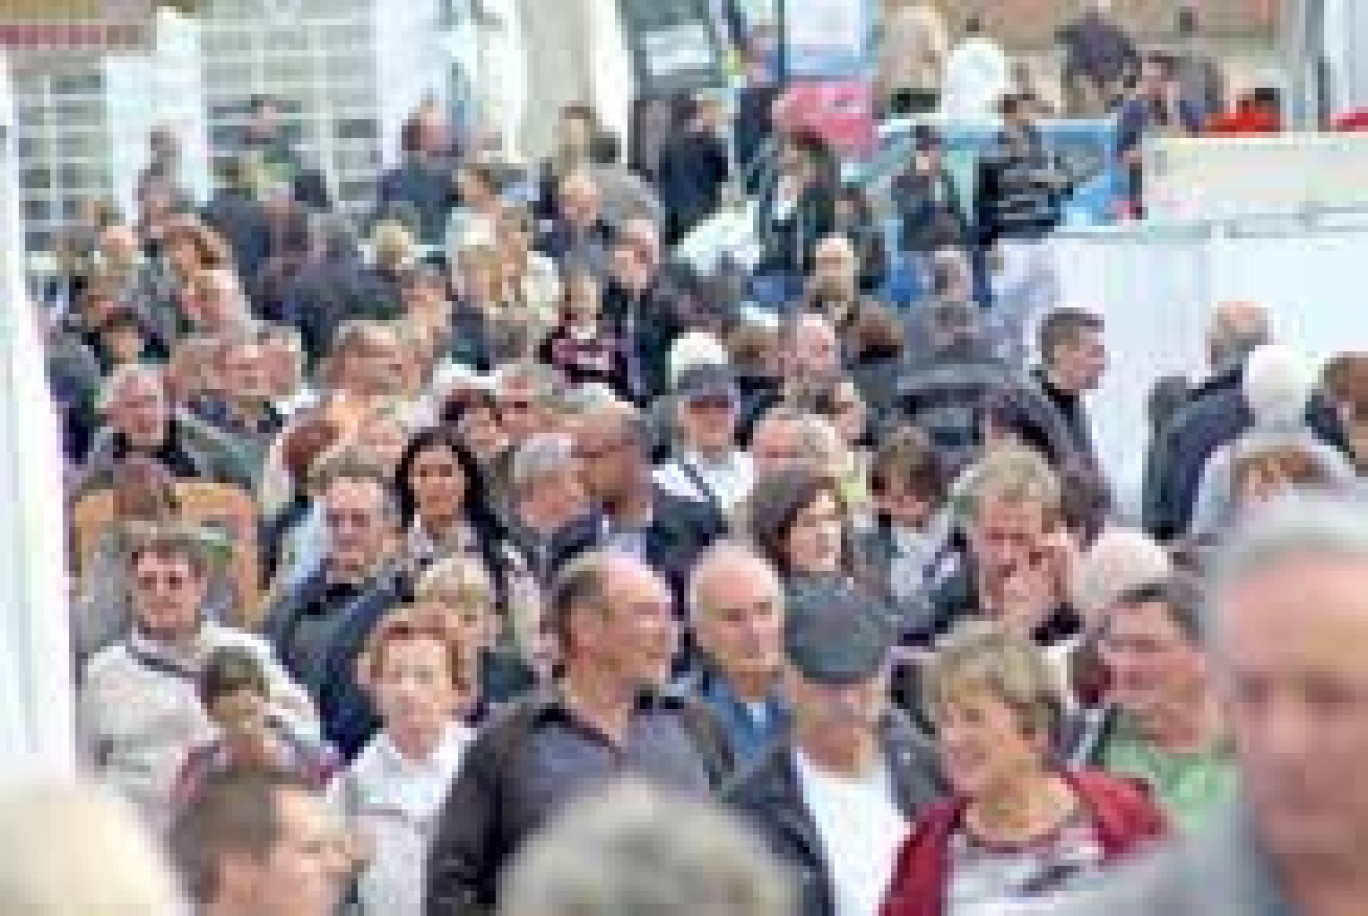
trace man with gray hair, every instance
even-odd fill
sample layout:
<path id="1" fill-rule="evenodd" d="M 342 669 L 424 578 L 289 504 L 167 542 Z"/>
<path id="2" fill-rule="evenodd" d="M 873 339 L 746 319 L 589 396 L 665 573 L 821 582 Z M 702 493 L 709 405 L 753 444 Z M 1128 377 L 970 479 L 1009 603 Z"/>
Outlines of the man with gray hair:
<path id="1" fill-rule="evenodd" d="M 1368 758 L 1368 673 L 1361 654 L 1368 641 L 1368 507 L 1360 501 L 1301 494 L 1273 504 L 1252 517 L 1220 554 L 1209 591 L 1206 633 L 1213 684 L 1226 709 L 1239 777 L 1239 802 L 1214 827 L 1159 858 L 1050 912 L 1063 916 L 1204 916 L 1215 913 L 1260 916 L 1350 916 L 1368 911 L 1368 782 L 1363 777 L 1363 761 Z"/>
<path id="2" fill-rule="evenodd" d="M 511 465 L 510 495 L 511 513 L 510 537 L 523 556 L 531 576 L 543 589 L 550 585 L 558 539 L 562 542 L 571 537 L 571 532 L 581 532 L 585 541 L 592 541 L 598 531 L 591 519 L 586 530 L 587 505 L 573 437 L 563 433 L 545 433 L 531 436 L 516 450 Z"/>
<path id="3" fill-rule="evenodd" d="M 507 916 L 579 916 L 588 912 L 600 916 L 791 916 L 791 896 L 774 861 L 755 838 L 716 808 L 668 795 L 641 783 L 624 783 L 570 806 L 518 859 L 508 874 L 501 912 Z"/>
<path id="4" fill-rule="evenodd" d="M 170 404 L 164 373 L 157 367 L 134 363 L 120 367 L 106 380 L 98 406 L 107 423 L 96 435 L 78 492 L 110 486 L 125 458 L 135 454 L 144 456 L 165 468 L 176 478 L 239 485 L 250 490 L 253 477 L 250 460 L 241 445 L 189 413 Z"/>

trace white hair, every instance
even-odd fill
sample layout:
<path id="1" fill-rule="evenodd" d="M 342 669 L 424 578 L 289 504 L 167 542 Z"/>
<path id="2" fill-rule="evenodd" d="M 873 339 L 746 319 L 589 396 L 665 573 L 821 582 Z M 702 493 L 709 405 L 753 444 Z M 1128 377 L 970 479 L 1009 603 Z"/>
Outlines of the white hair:
<path id="1" fill-rule="evenodd" d="M 1257 425 L 1300 426 L 1310 399 L 1319 382 L 1320 372 L 1313 362 L 1288 346 L 1279 344 L 1267 344 L 1258 348 L 1250 355 L 1246 365 L 1242 390 Z"/>
<path id="2" fill-rule="evenodd" d="M 713 334 L 703 331 L 690 331 L 677 338 L 670 350 L 668 361 L 669 376 L 672 389 L 676 385 L 681 375 L 687 370 L 701 366 L 714 365 L 727 366 L 730 362 L 730 357 L 726 348 Z"/>
<path id="3" fill-rule="evenodd" d="M 687 598 L 687 607 L 692 618 L 696 620 L 710 610 L 700 596 L 707 590 L 703 586 L 716 574 L 715 567 L 730 562 L 739 562 L 767 577 L 773 593 L 783 600 L 784 590 L 782 578 L 771 562 L 749 544 L 738 541 L 720 541 L 709 547 L 698 559 L 689 580 Z"/>
<path id="4" fill-rule="evenodd" d="M 138 362 L 123 364 L 115 368 L 103 383 L 97 407 L 99 411 L 106 414 L 125 397 L 126 389 L 131 385 L 141 382 L 156 386 L 160 390 L 164 391 L 162 370 L 156 366 Z"/>

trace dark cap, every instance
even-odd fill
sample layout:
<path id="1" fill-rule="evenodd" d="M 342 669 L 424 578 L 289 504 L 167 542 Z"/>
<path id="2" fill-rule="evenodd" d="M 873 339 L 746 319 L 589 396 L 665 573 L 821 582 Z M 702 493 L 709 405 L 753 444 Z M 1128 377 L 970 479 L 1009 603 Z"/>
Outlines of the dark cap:
<path id="1" fill-rule="evenodd" d="M 878 674 L 889 659 L 894 640 L 889 614 L 881 604 L 842 582 L 834 580 L 800 586 L 790 594 L 785 623 L 785 648 L 789 663 L 807 680 L 824 685 L 841 686 L 863 682 Z"/>
<path id="2" fill-rule="evenodd" d="M 675 391 L 680 398 L 686 400 L 725 399 L 735 402 L 739 399 L 739 392 L 732 369 L 724 365 L 714 364 L 704 364 L 685 369 L 678 377 L 675 384 Z"/>

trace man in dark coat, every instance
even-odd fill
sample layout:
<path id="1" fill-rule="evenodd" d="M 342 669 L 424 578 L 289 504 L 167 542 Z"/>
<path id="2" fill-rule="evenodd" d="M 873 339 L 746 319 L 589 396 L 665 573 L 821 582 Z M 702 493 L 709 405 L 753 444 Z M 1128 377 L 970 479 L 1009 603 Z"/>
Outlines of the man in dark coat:
<path id="1" fill-rule="evenodd" d="M 730 162 L 726 144 L 709 118 L 707 107 L 687 96 L 679 101 L 676 112 L 677 128 L 667 139 L 661 151 L 657 182 L 667 219 L 665 237 L 668 244 L 673 245 L 683 238 L 696 226 L 715 212 L 720 203 L 722 190 L 730 176 Z"/>
<path id="2" fill-rule="evenodd" d="M 631 220 L 623 225 L 611 246 L 609 280 L 604 295 L 604 315 L 613 335 L 624 343 L 626 388 L 632 402 L 643 408 L 666 392 L 668 355 L 676 339 L 683 331 L 681 293 L 662 276 L 660 260 L 660 236 L 655 227 L 641 220 Z"/>
<path id="3" fill-rule="evenodd" d="M 206 206 L 203 215 L 206 224 L 219 233 L 230 246 L 238 275 L 245 283 L 254 283 L 270 254 L 270 225 L 266 212 L 257 198 L 251 182 L 250 167 L 244 155 L 229 158 L 223 168 L 223 185 Z"/>
<path id="4" fill-rule="evenodd" d="M 454 160 L 445 149 L 446 128 L 439 111 L 425 108 L 406 121 L 401 133 L 402 163 L 381 177 L 378 188 L 377 213 L 378 218 L 390 218 L 402 212 L 410 213 L 416 225 L 412 226 L 420 243 L 427 245 L 442 245 L 445 241 L 450 213 L 458 201 Z"/>
<path id="5" fill-rule="evenodd" d="M 885 612 L 845 586 L 826 585 L 793 595 L 785 627 L 786 681 L 794 720 L 789 735 L 724 788 L 723 796 L 757 831 L 783 864 L 790 866 L 801 916 L 827 916 L 863 910 L 856 903 L 878 903 L 906 828 L 922 808 L 943 794 L 944 786 L 934 744 L 888 701 L 892 638 Z M 855 799 L 849 789 L 866 786 L 857 810 L 833 808 L 833 798 Z M 853 822 L 867 829 L 851 830 Z"/>

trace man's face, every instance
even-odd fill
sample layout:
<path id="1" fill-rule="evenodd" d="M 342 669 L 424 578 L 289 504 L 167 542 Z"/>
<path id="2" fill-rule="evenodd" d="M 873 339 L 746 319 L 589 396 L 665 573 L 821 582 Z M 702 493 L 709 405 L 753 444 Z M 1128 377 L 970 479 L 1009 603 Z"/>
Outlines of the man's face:
<path id="1" fill-rule="evenodd" d="M 560 208 L 562 216 L 567 223 L 576 228 L 585 229 L 591 226 L 597 221 L 599 214 L 599 196 L 598 189 L 586 179 L 565 181 L 561 189 Z"/>
<path id="2" fill-rule="evenodd" d="M 1102 330 L 1083 330 L 1077 338 L 1058 347 L 1054 355 L 1054 371 L 1059 380 L 1073 392 L 1086 392 L 1096 390 L 1106 370 L 1108 356 Z"/>
<path id="3" fill-rule="evenodd" d="M 693 397 L 684 400 L 680 406 L 681 427 L 687 444 L 700 452 L 715 453 L 728 451 L 733 448 L 738 414 L 738 406 L 734 398 L 719 394 Z"/>
<path id="4" fill-rule="evenodd" d="M 497 404 L 502 431 L 511 445 L 519 445 L 535 434 L 545 431 L 544 419 L 534 386 L 525 379 L 511 378 L 500 385 L 497 397 Z"/>
<path id="5" fill-rule="evenodd" d="M 815 269 L 813 281 L 819 295 L 840 298 L 850 298 L 856 295 L 858 287 L 858 262 L 852 247 L 844 237 L 825 239 L 814 254 Z"/>
<path id="6" fill-rule="evenodd" d="M 377 480 L 341 478 L 332 482 L 324 494 L 324 518 L 329 540 L 329 565 L 335 576 L 342 581 L 358 582 L 368 577 L 383 555 L 392 529 L 385 494 Z"/>
<path id="7" fill-rule="evenodd" d="M 558 126 L 558 138 L 562 151 L 577 155 L 584 155 L 589 147 L 593 132 L 592 125 L 583 118 L 576 116 L 565 116 L 560 119 Z"/>
<path id="8" fill-rule="evenodd" d="M 138 255 L 138 240 L 133 231 L 123 226 L 115 226 L 105 231 L 100 240 L 100 253 L 103 259 L 112 265 L 121 266 L 129 266 L 136 262 Z"/>
<path id="9" fill-rule="evenodd" d="M 163 387 L 151 378 L 139 377 L 128 382 L 117 400 L 110 405 L 109 418 L 112 424 L 127 440 L 130 445 L 139 449 L 157 449 L 165 442 L 166 428 L 169 421 L 169 409 Z"/>
<path id="10" fill-rule="evenodd" d="M 704 571 L 705 579 L 700 583 L 696 593 L 699 606 L 694 610 L 694 623 L 700 647 L 727 677 L 775 676 L 782 670 L 784 661 L 783 642 L 784 611 L 783 594 L 776 579 L 752 559 L 717 560 L 713 567 Z"/>
<path id="11" fill-rule="evenodd" d="M 340 849 L 338 827 L 326 803 L 317 796 L 292 789 L 281 789 L 276 800 L 280 834 L 273 848 L 256 864 L 255 905 L 251 911 L 256 916 L 330 916 L 337 909 L 350 863 Z"/>
<path id="12" fill-rule="evenodd" d="M 969 538 L 974 557 L 982 572 L 991 578 L 998 578 L 1035 564 L 1034 554 L 1039 550 L 1046 535 L 1046 515 L 1044 507 L 1036 501 L 1010 502 L 988 499 L 983 503 L 970 527 Z"/>
<path id="13" fill-rule="evenodd" d="M 678 627 L 674 618 L 671 592 L 658 575 L 640 563 L 625 560 L 613 565 L 605 592 L 605 607 L 596 609 L 586 609 L 580 613 L 579 644 L 603 675 L 616 678 L 623 687 L 633 689 L 661 688 L 668 683 L 678 643 Z"/>
<path id="14" fill-rule="evenodd" d="M 1363 560 L 1307 556 L 1288 557 L 1253 572 L 1215 596 L 1216 626 L 1212 661 L 1215 686 L 1227 705 L 1230 726 L 1235 739 L 1243 789 L 1265 847 L 1281 864 L 1361 868 L 1368 854 L 1368 782 L 1363 775 L 1364 760 L 1368 760 L 1368 671 L 1363 662 L 1363 646 L 1368 644 L 1368 569 Z"/>
<path id="15" fill-rule="evenodd" d="M 385 396 L 400 394 L 408 368 L 403 350 L 397 339 L 384 335 L 375 335 L 357 342 L 345 360 L 340 387 L 362 395 Z"/>
<path id="16" fill-rule="evenodd" d="M 151 639 L 162 642 L 174 642 L 197 630 L 206 588 L 205 579 L 188 557 L 174 553 L 165 554 L 146 552 L 139 556 L 133 571 L 133 589 L 136 619 L 140 630 Z"/>
<path id="17" fill-rule="evenodd" d="M 581 467 L 578 461 L 572 461 L 569 466 L 532 481 L 528 502 L 537 506 L 539 517 L 550 520 L 559 520 L 561 524 L 568 523 L 582 514 L 586 508 L 586 496 Z"/>
<path id="18" fill-rule="evenodd" d="M 573 426 L 576 452 L 580 463 L 584 488 L 591 499 L 600 503 L 611 503 L 643 473 L 644 456 L 623 423 L 611 416 L 591 415 L 580 418 Z"/>
<path id="19" fill-rule="evenodd" d="M 272 396 L 274 387 L 266 350 L 255 343 L 229 347 L 224 356 L 223 367 L 223 379 L 226 390 L 235 397 L 247 400 L 269 400 Z"/>
<path id="20" fill-rule="evenodd" d="M 792 421 L 775 419 L 762 419 L 755 429 L 752 439 L 751 450 L 756 475 L 761 476 L 812 459 L 811 455 L 804 453 L 802 432 L 798 424 Z"/>
<path id="21" fill-rule="evenodd" d="M 785 685 L 787 697 L 791 707 L 796 731 L 800 734 L 828 736 L 834 738 L 847 735 L 849 740 L 876 730 L 887 708 L 889 676 L 885 671 L 867 680 L 845 685 L 830 685 L 808 680 L 791 666 L 786 669 Z"/>
<path id="22" fill-rule="evenodd" d="M 1102 642 L 1103 657 L 1111 676 L 1111 696 L 1122 709 L 1143 720 L 1181 709 L 1200 700 L 1205 681 L 1203 657 L 1200 648 L 1192 643 L 1173 619 L 1168 608 L 1160 600 L 1116 608 L 1109 618 Z"/>
<path id="23" fill-rule="evenodd" d="M 805 380 L 829 378 L 840 370 L 840 347 L 835 331 L 827 321 L 809 318 L 799 322 L 793 333 L 793 349 L 788 355 L 789 375 L 796 380 Z"/>

